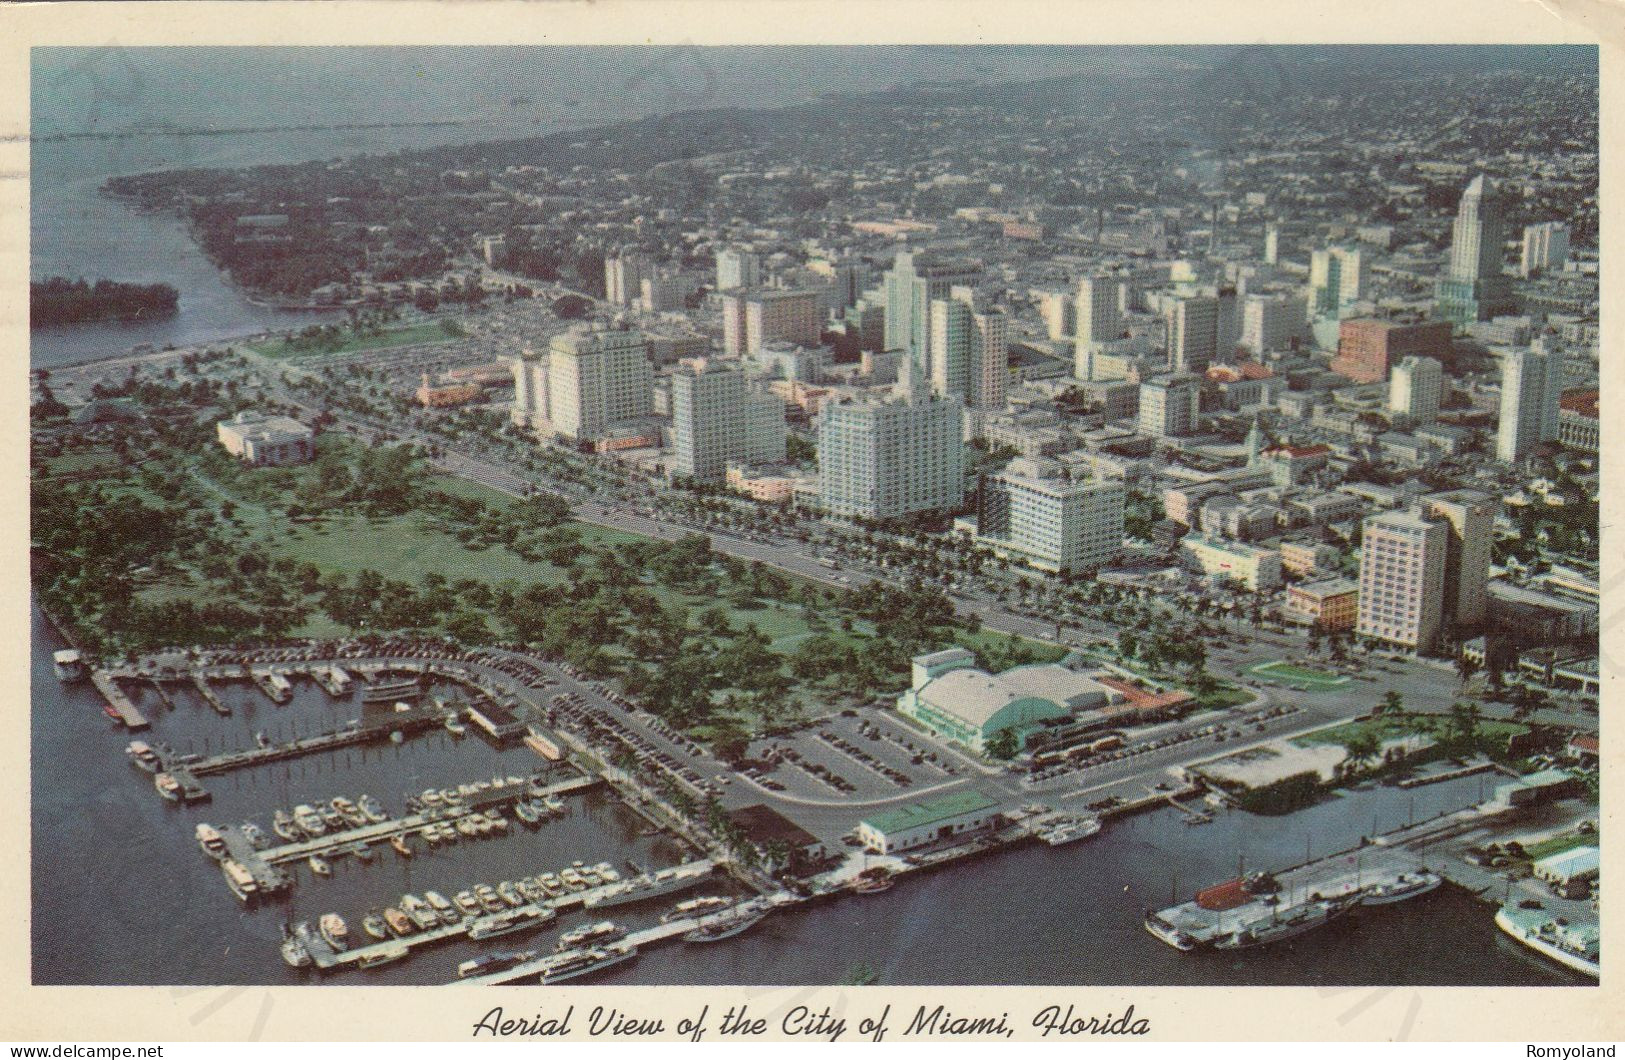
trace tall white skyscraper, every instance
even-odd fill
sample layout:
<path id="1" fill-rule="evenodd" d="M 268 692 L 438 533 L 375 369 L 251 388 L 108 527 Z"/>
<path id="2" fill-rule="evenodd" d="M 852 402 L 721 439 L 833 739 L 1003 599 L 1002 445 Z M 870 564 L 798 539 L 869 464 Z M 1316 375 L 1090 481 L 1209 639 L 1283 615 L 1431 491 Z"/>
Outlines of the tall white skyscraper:
<path id="1" fill-rule="evenodd" d="M 882 285 L 885 301 L 885 345 L 887 350 L 905 350 L 925 375 L 929 374 L 927 354 L 930 326 L 930 303 L 936 299 L 948 297 L 953 286 L 974 284 L 982 272 L 978 264 L 961 260 L 941 259 L 929 254 L 904 251 L 897 255 L 893 268 L 884 274 Z"/>
<path id="2" fill-rule="evenodd" d="M 617 306 L 629 306 L 639 301 L 642 295 L 642 281 L 655 273 L 654 264 L 641 254 L 629 251 L 624 251 L 605 259 L 606 300 Z"/>
<path id="3" fill-rule="evenodd" d="M 1051 340 L 1060 341 L 1072 339 L 1076 332 L 1076 304 L 1072 295 L 1064 291 L 1044 291 L 1039 296 L 1039 310 L 1046 327 L 1046 334 Z"/>
<path id="4" fill-rule="evenodd" d="M 1527 457 L 1540 443 L 1558 438 L 1560 403 L 1564 375 L 1561 355 L 1537 347 L 1528 349 L 1518 348 L 1502 350 L 1502 383 L 1497 442 L 1497 459 L 1514 464 Z"/>
<path id="5" fill-rule="evenodd" d="M 1423 509 L 1448 524 L 1442 617 L 1446 629 L 1456 635 L 1477 628 L 1486 617 L 1488 576 L 1492 558 L 1494 514 L 1498 504 L 1485 494 L 1474 490 L 1461 489 L 1425 496 L 1422 500 Z"/>
<path id="6" fill-rule="evenodd" d="M 1371 638 L 1416 651 L 1432 648 L 1443 623 L 1449 526 L 1443 519 L 1414 510 L 1386 512 L 1368 517 L 1363 523 L 1356 632 L 1363 638 Z"/>
<path id="7" fill-rule="evenodd" d="M 730 462 L 745 463 L 783 461 L 786 433 L 783 401 L 775 395 L 750 393 L 742 372 L 703 357 L 684 361 L 672 377 L 673 471 L 680 476 L 704 479 L 721 478 Z"/>
<path id="8" fill-rule="evenodd" d="M 820 412 L 817 448 L 820 504 L 829 512 L 843 516 L 880 520 L 900 518 L 917 513 L 956 510 L 964 501 L 963 410 L 958 398 L 908 398 L 906 382 L 891 400 L 866 399 L 825 405 Z"/>
<path id="9" fill-rule="evenodd" d="M 651 415 L 653 374 L 644 334 L 638 331 L 598 328 L 591 330 L 574 330 L 554 337 L 551 342 L 547 378 L 548 420 L 553 430 L 571 439 L 594 439 L 603 437 L 614 424 Z"/>
<path id="10" fill-rule="evenodd" d="M 941 396 L 958 396 L 967 407 L 993 409 L 1002 408 L 1009 362 L 1008 345 L 1008 317 L 997 307 L 978 307 L 970 288 L 954 287 L 949 298 L 933 300 L 931 304 L 931 325 L 929 345 L 929 374 L 932 393 Z"/>
<path id="11" fill-rule="evenodd" d="M 1192 296 L 1179 299 L 1168 310 L 1166 315 L 1169 368 L 1175 373 L 1202 372 L 1215 362 L 1218 350 L 1220 303 L 1216 297 Z"/>
<path id="12" fill-rule="evenodd" d="M 1521 274 L 1526 277 L 1561 269 L 1568 259 L 1570 246 L 1568 227 L 1560 222 L 1545 222 L 1524 227 L 1520 268 Z"/>
<path id="13" fill-rule="evenodd" d="M 720 291 L 744 287 L 755 287 L 761 283 L 761 264 L 759 255 L 749 250 L 738 248 L 725 248 L 718 251 L 716 257 L 716 288 Z"/>
<path id="14" fill-rule="evenodd" d="M 547 398 L 547 384 L 548 358 L 527 348 L 518 356 L 511 359 L 510 364 L 514 376 L 515 396 L 511 416 L 512 422 L 518 427 L 536 427 L 545 422 L 548 413 Z"/>
<path id="15" fill-rule="evenodd" d="M 1408 417 L 1415 423 L 1428 423 L 1436 419 L 1441 404 L 1443 389 L 1443 372 L 1441 363 L 1432 357 L 1418 356 L 1407 356 L 1394 366 L 1389 379 L 1387 408 L 1390 412 Z"/>
<path id="16" fill-rule="evenodd" d="M 1335 246 L 1313 251 L 1311 258 L 1310 281 L 1310 310 L 1317 315 L 1341 316 L 1344 309 L 1365 297 L 1368 284 L 1369 264 L 1368 258 L 1359 248 Z"/>
<path id="17" fill-rule="evenodd" d="M 1436 286 L 1437 313 L 1440 318 L 1458 324 L 1487 320 L 1513 312 L 1517 308 L 1509 279 L 1502 271 L 1503 245 L 1506 239 L 1506 205 L 1503 195 L 1492 181 L 1481 173 L 1469 183 L 1461 198 L 1452 231 L 1451 257 L 1446 275 L 1439 279 Z"/>

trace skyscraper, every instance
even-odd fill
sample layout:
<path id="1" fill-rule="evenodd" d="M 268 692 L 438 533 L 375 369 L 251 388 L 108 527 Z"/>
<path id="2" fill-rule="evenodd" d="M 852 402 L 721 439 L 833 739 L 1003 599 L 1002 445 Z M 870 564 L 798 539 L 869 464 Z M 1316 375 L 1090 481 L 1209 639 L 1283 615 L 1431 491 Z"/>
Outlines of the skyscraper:
<path id="1" fill-rule="evenodd" d="M 1389 382 L 1387 407 L 1390 412 L 1408 417 L 1415 423 L 1428 423 L 1436 419 L 1440 407 L 1443 389 L 1443 373 L 1441 364 L 1433 358 L 1424 356 L 1406 356 L 1393 367 Z"/>
<path id="2" fill-rule="evenodd" d="M 654 264 L 641 254 L 625 250 L 605 259 L 606 300 L 617 306 L 628 306 L 638 301 L 642 294 L 642 281 L 654 274 Z"/>
<path id="3" fill-rule="evenodd" d="M 806 346 L 819 345 L 823 316 L 817 291 L 793 290 L 766 290 L 751 292 L 743 296 L 743 341 L 741 355 L 755 355 L 769 342 L 781 341 Z"/>
<path id="4" fill-rule="evenodd" d="M 746 463 L 783 461 L 785 446 L 784 402 L 775 395 L 750 393 L 741 370 L 704 358 L 686 360 L 672 376 L 673 470 L 677 475 L 705 479 L 721 478 L 730 462 Z"/>
<path id="5" fill-rule="evenodd" d="M 1445 521 L 1416 510 L 1383 512 L 1369 517 L 1363 523 L 1356 634 L 1412 650 L 1425 651 L 1433 647 L 1442 626 L 1449 528 Z"/>
<path id="6" fill-rule="evenodd" d="M 1451 257 L 1446 275 L 1436 283 L 1436 298 L 1438 317 L 1456 324 L 1465 324 L 1515 312 L 1517 302 L 1512 295 L 1511 280 L 1502 273 L 1503 245 L 1506 239 L 1506 206 L 1498 187 L 1481 173 L 1471 181 L 1461 198 L 1452 231 Z"/>
<path id="7" fill-rule="evenodd" d="M 1406 355 L 1428 356 L 1445 362 L 1452 354 L 1452 327 L 1446 322 L 1404 323 L 1387 320 L 1362 318 L 1342 321 L 1339 327 L 1338 353 L 1329 365 L 1330 369 L 1357 383 L 1377 383 L 1385 380 L 1392 365 Z"/>
<path id="8" fill-rule="evenodd" d="M 1501 352 L 1502 364 L 1501 396 L 1497 440 L 1497 459 L 1510 463 L 1521 461 L 1541 443 L 1558 438 L 1560 402 L 1563 386 L 1562 356 L 1541 347 L 1508 349 Z"/>
<path id="9" fill-rule="evenodd" d="M 922 370 L 927 375 L 927 350 L 929 339 L 931 301 L 948 296 L 953 286 L 973 284 L 980 276 L 980 266 L 968 261 L 940 259 L 929 254 L 904 251 L 897 255 L 893 268 L 884 274 L 882 287 L 885 300 L 885 348 L 906 351 Z"/>
<path id="10" fill-rule="evenodd" d="M 1200 373 L 1214 363 L 1218 350 L 1220 303 L 1216 297 L 1193 296 L 1180 299 L 1169 308 L 1166 315 L 1169 370 L 1178 373 Z"/>
<path id="11" fill-rule="evenodd" d="M 1303 336 L 1306 319 L 1305 301 L 1300 297 L 1254 295 L 1246 296 L 1242 309 L 1242 322 L 1239 342 L 1256 355 L 1290 348 Z"/>
<path id="12" fill-rule="evenodd" d="M 899 395 L 887 400 L 865 399 L 825 405 L 821 411 L 818 434 L 819 498 L 823 508 L 836 515 L 879 520 L 900 518 L 919 513 L 957 510 L 964 500 L 963 410 L 957 398 L 917 397 L 909 397 L 907 383 L 899 383 Z"/>
<path id="13" fill-rule="evenodd" d="M 1074 303 L 1075 331 L 1075 377 L 1090 382 L 1094 377 L 1094 359 L 1104 345 L 1119 338 L 1123 330 L 1121 315 L 1122 281 L 1113 276 L 1102 274 L 1080 278 Z"/>
<path id="14" fill-rule="evenodd" d="M 1365 296 L 1368 281 L 1369 263 L 1364 253 L 1358 248 L 1334 246 L 1314 251 L 1311 256 L 1310 283 L 1310 309 L 1313 314 L 1337 317 L 1345 316 L 1345 310 Z"/>
<path id="15" fill-rule="evenodd" d="M 1521 275 L 1528 277 L 1561 268 L 1567 262 L 1569 254 L 1569 233 L 1566 225 L 1558 222 L 1545 222 L 1524 227 L 1520 267 Z"/>
<path id="16" fill-rule="evenodd" d="M 515 392 L 514 403 L 511 413 L 512 422 L 518 427 L 537 427 L 547 419 L 547 381 L 548 359 L 526 347 L 521 354 L 511 360 L 510 365 L 514 376 Z"/>
<path id="17" fill-rule="evenodd" d="M 725 248 L 718 251 L 716 257 L 716 290 L 723 291 L 741 287 L 755 287 L 761 283 L 761 268 L 760 257 L 752 251 L 738 248 Z"/>
<path id="18" fill-rule="evenodd" d="M 653 374 L 645 338 L 642 332 L 598 327 L 591 330 L 574 330 L 554 337 L 551 341 L 547 377 L 548 420 L 553 430 L 571 439 L 601 439 L 614 424 L 651 414 Z"/>
<path id="19" fill-rule="evenodd" d="M 1009 363 L 1008 346 L 1008 320 L 1003 311 L 995 307 L 978 306 L 970 288 L 954 287 L 949 298 L 933 300 L 931 304 L 930 336 L 928 354 L 931 392 L 939 396 L 958 396 L 967 407 L 994 409 L 1002 407 Z"/>
<path id="20" fill-rule="evenodd" d="M 1489 496 L 1477 491 L 1463 489 L 1425 496 L 1422 501 L 1424 510 L 1448 524 L 1441 619 L 1447 632 L 1456 637 L 1476 629 L 1486 617 L 1488 575 L 1492 554 L 1495 505 Z"/>

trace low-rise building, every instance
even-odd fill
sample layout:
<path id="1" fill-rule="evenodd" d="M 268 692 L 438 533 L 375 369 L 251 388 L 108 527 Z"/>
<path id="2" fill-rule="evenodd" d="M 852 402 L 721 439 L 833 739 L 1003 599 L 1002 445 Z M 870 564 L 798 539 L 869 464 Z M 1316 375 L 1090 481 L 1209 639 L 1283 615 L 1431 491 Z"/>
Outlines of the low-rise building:
<path id="1" fill-rule="evenodd" d="M 1348 579 L 1334 578 L 1288 586 L 1286 606 L 1289 611 L 1299 616 L 1307 623 L 1328 631 L 1348 630 L 1355 627 L 1358 611 L 1358 585 Z"/>
<path id="2" fill-rule="evenodd" d="M 890 854 L 936 843 L 950 841 L 995 825 L 1001 819 L 996 801 L 980 791 L 964 790 L 919 803 L 912 803 L 862 820 L 858 826 L 858 837 L 867 849 L 878 854 Z"/>
<path id="3" fill-rule="evenodd" d="M 1102 707 L 1113 701 L 1113 692 L 1094 678 L 1055 664 L 1022 665 L 995 676 L 977 667 L 974 654 L 960 647 L 914 657 L 912 687 L 898 699 L 898 711 L 943 738 L 982 754 L 990 740 L 1008 731 L 1019 749 L 1025 745 L 1026 736 L 1042 724 L 1075 717 L 1081 712 Z"/>
<path id="4" fill-rule="evenodd" d="M 315 456 L 314 430 L 294 419 L 245 410 L 217 424 L 217 438 L 228 452 L 251 466 L 283 466 L 307 462 Z"/>
<path id="5" fill-rule="evenodd" d="M 1261 592 L 1278 588 L 1282 582 L 1280 554 L 1277 550 L 1230 541 L 1219 540 L 1199 534 L 1192 534 L 1182 539 L 1181 548 L 1205 574 L 1211 577 L 1235 579 L 1250 591 Z"/>

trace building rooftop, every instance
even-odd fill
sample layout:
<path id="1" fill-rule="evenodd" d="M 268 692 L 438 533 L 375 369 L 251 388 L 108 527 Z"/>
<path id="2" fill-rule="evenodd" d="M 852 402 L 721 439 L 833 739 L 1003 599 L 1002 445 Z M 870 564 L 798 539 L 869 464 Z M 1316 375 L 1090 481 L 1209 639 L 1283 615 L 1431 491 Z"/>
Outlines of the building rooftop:
<path id="1" fill-rule="evenodd" d="M 863 820 L 865 824 L 879 833 L 894 834 L 915 829 L 928 827 L 941 821 L 990 809 L 997 805 L 997 801 L 977 790 L 972 789 L 949 794 L 925 802 L 909 804 Z"/>

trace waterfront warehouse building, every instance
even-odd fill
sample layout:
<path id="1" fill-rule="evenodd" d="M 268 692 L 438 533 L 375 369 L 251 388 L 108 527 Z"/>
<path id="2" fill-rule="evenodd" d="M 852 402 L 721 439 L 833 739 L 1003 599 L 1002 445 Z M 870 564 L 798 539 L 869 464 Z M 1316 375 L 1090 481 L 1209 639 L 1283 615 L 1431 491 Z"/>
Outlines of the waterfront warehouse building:
<path id="1" fill-rule="evenodd" d="M 956 792 L 923 802 L 909 804 L 863 820 L 858 825 L 858 837 L 867 849 L 878 854 L 891 854 L 964 836 L 995 824 L 999 817 L 996 801 L 980 791 L 972 789 Z"/>
<path id="2" fill-rule="evenodd" d="M 217 424 L 217 438 L 228 452 L 251 466 L 283 466 L 307 462 L 315 456 L 314 433 L 311 428 L 289 417 L 269 415 L 246 410 Z"/>
<path id="3" fill-rule="evenodd" d="M 974 653 L 958 647 L 914 657 L 911 687 L 898 700 L 898 711 L 943 739 L 964 745 L 977 754 L 983 753 L 988 741 L 1007 730 L 1015 736 L 1018 748 L 1024 747 L 1028 735 L 1056 722 L 1076 720 L 1081 714 L 1100 709 L 1115 701 L 1111 689 L 1090 677 L 1056 664 L 1021 665 L 996 676 L 977 667 Z"/>

